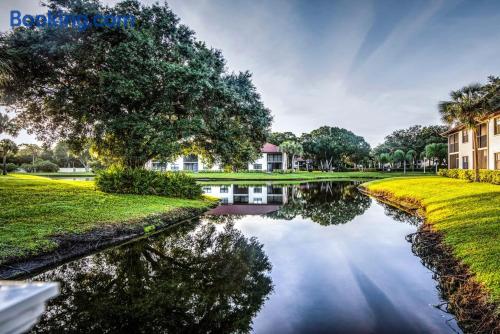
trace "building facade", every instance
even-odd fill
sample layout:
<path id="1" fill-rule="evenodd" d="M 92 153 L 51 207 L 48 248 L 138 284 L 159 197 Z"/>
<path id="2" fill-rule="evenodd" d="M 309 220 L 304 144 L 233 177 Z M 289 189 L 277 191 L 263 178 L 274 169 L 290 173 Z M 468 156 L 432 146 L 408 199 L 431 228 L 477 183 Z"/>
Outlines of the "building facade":
<path id="1" fill-rule="evenodd" d="M 203 171 L 222 171 L 223 167 L 218 164 L 210 165 L 205 164 L 199 156 L 193 154 L 179 157 L 174 162 L 164 162 L 153 160 L 147 162 L 146 168 L 151 170 L 162 171 L 190 171 L 194 172 Z M 286 154 L 279 151 L 279 146 L 267 143 L 261 148 L 261 156 L 256 161 L 249 163 L 248 168 L 249 171 L 255 171 L 270 172 L 278 170 L 287 170 L 287 158 Z"/>
<path id="2" fill-rule="evenodd" d="M 478 165 L 480 169 L 500 170 L 500 110 L 490 116 L 482 120 L 477 129 L 478 155 Z M 448 169 L 475 169 L 473 162 L 474 148 L 473 131 L 465 129 L 464 126 L 458 126 L 443 133 L 448 139 Z"/>
<path id="3" fill-rule="evenodd" d="M 252 163 L 249 163 L 248 168 L 249 171 L 256 171 L 271 172 L 277 170 L 287 170 L 287 157 L 286 153 L 280 152 L 279 147 L 270 143 L 266 143 L 261 149 L 262 154 L 257 160 Z"/>

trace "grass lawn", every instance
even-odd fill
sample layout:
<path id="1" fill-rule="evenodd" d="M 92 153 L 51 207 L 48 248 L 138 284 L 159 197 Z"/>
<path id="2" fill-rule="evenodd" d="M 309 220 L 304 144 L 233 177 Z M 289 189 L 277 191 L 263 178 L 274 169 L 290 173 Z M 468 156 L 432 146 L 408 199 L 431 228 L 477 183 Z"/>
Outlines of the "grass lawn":
<path id="1" fill-rule="evenodd" d="M 40 172 L 38 173 L 33 173 L 27 174 L 25 175 L 43 176 L 72 177 L 91 177 L 95 176 L 95 173 L 91 172 L 65 172 L 67 173 L 59 172 Z"/>
<path id="2" fill-rule="evenodd" d="M 193 207 L 198 208 L 207 207 L 212 203 L 209 199 L 197 200 L 180 199 L 152 196 L 109 194 L 95 190 L 94 182 L 55 180 L 23 174 L 5 176 L 0 176 L 0 264 L 8 257 L 29 255 L 52 249 L 56 246 L 54 242 L 50 241 L 49 237 L 56 234 L 73 233 L 81 233 L 105 225 L 122 223 L 147 216 L 156 213 L 162 213 L 177 208 Z"/>
<path id="3" fill-rule="evenodd" d="M 396 200 L 417 201 L 424 207 L 427 220 L 435 230 L 443 233 L 445 242 L 452 248 L 457 258 L 469 266 L 470 270 L 476 274 L 477 280 L 487 288 L 494 302 L 500 302 L 500 186 L 486 183 L 470 183 L 466 181 L 435 176 L 437 177 L 417 177 L 376 180 L 363 185 L 371 192 L 382 194 Z"/>
<path id="4" fill-rule="evenodd" d="M 205 173 L 201 172 L 197 173 L 189 173 L 189 175 L 197 179 L 206 180 L 259 180 L 263 181 L 272 180 L 316 180 L 339 179 L 374 179 L 394 177 L 402 176 L 417 175 L 425 176 L 434 174 L 433 172 L 424 174 L 421 172 L 413 172 L 409 171 L 406 175 L 401 172 L 318 172 L 299 172 L 282 174 L 284 173 L 261 173 L 257 172 L 251 173 L 247 172 L 235 173 L 224 173 L 220 172 L 210 173 Z"/>

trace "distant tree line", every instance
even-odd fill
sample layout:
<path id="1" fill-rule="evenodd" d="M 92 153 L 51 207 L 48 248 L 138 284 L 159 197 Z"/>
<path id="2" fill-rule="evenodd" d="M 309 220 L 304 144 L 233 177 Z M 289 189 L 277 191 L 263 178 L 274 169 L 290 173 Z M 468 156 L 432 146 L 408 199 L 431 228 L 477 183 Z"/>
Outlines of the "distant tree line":
<path id="1" fill-rule="evenodd" d="M 350 131 L 343 128 L 327 126 L 323 126 L 308 133 L 304 133 L 299 137 L 290 132 L 272 132 L 267 141 L 271 143 L 279 146 L 281 151 L 287 153 L 291 160 L 292 168 L 295 168 L 295 164 L 296 158 L 300 157 L 302 161 L 307 161 L 305 168 L 312 168 L 325 171 L 340 170 L 355 167 L 359 165 L 368 165 L 370 150 L 370 146 L 363 137 L 357 135 Z"/>
<path id="2" fill-rule="evenodd" d="M 373 160 L 383 168 L 387 165 L 406 170 L 406 166 L 413 169 L 417 166 L 418 161 L 428 160 L 431 164 L 436 166 L 445 164 L 447 156 L 447 138 L 440 135 L 447 130 L 447 126 L 432 125 L 428 126 L 415 125 L 405 129 L 399 129 L 386 136 L 384 142 L 373 149 L 371 153 Z"/>

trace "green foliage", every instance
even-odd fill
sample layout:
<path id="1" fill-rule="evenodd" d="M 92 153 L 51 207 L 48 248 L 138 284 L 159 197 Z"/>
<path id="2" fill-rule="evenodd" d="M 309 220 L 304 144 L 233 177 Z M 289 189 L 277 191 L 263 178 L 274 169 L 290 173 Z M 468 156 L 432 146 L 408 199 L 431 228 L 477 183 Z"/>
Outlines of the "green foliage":
<path id="1" fill-rule="evenodd" d="M 474 181 L 475 177 L 475 171 L 466 169 L 441 169 L 438 171 L 438 175 L 447 177 L 452 178 L 466 180 L 470 181 Z M 495 184 L 500 185 L 500 170 L 485 170 L 481 169 L 483 170 L 479 170 L 479 182 L 483 182 Z"/>
<path id="2" fill-rule="evenodd" d="M 370 147 L 363 137 L 357 135 L 345 129 L 336 127 L 323 126 L 319 128 L 301 136 L 301 141 L 306 157 L 313 159 L 318 167 L 323 170 L 331 170 L 335 167 L 340 168 L 348 164 L 353 164 L 361 161 L 369 155 Z"/>
<path id="3" fill-rule="evenodd" d="M 0 201 L 2 205 L 0 221 L 0 264 L 10 257 L 18 257 L 37 253 L 41 251 L 53 249 L 56 245 L 51 237 L 57 235 L 80 233 L 112 225 L 125 225 L 136 224 L 141 219 L 153 214 L 166 214 L 170 218 L 176 208 L 206 208 L 214 202 L 206 200 L 194 200 L 170 198 L 159 196 L 108 194 L 100 191 L 96 191 L 94 182 L 80 181 L 52 180 L 46 178 L 24 174 L 12 174 L 5 177 L 0 177 Z"/>
<path id="4" fill-rule="evenodd" d="M 0 135 L 5 134 L 3 133 L 8 134 L 12 136 L 16 136 L 17 135 L 19 131 L 19 127 L 15 119 L 10 118 L 5 114 L 0 113 Z"/>
<path id="5" fill-rule="evenodd" d="M 148 195 L 158 195 L 182 198 L 200 198 L 202 194 L 201 186 L 197 184 L 195 179 L 184 173 L 178 172 L 159 172 L 136 168 L 131 168 L 113 167 L 107 170 L 98 171 L 95 178 L 96 186 L 102 191 L 110 193 L 135 194 Z"/>
<path id="6" fill-rule="evenodd" d="M 412 150 L 420 154 L 425 151 L 425 146 L 431 143 L 447 143 L 447 139 L 440 135 L 447 130 L 447 126 L 440 126 L 436 125 L 430 126 L 424 126 L 417 125 L 404 129 L 394 130 L 390 135 L 386 136 L 384 143 L 378 146 L 373 149 L 373 154 L 377 156 L 381 153 L 392 153 L 397 150 L 401 150 L 405 152 Z"/>
<path id="7" fill-rule="evenodd" d="M 6 171 L 8 172 L 12 172 L 16 171 L 19 167 L 19 166 L 13 163 L 7 163 L 6 166 Z"/>
<path id="8" fill-rule="evenodd" d="M 425 150 L 426 157 L 430 159 L 433 159 L 437 160 L 438 164 L 444 160 L 446 160 L 448 152 L 448 148 L 446 144 L 440 143 L 433 143 L 426 145 Z"/>
<path id="9" fill-rule="evenodd" d="M 379 157 L 379 159 L 380 163 L 384 164 L 388 163 L 392 161 L 392 156 L 388 153 L 381 153 Z"/>
<path id="10" fill-rule="evenodd" d="M 39 172 L 56 172 L 59 170 L 59 166 L 56 164 L 52 162 L 45 160 L 38 160 L 34 165 L 35 170 Z"/>
<path id="11" fill-rule="evenodd" d="M 1 140 L 0 141 L 0 155 L 2 159 L 2 174 L 5 175 L 7 174 L 7 165 L 6 158 L 7 160 L 7 155 L 11 153 L 15 153 L 18 149 L 17 145 L 11 140 L 9 139 L 3 139 Z"/>
<path id="12" fill-rule="evenodd" d="M 156 226 L 154 225 L 147 225 L 149 226 L 145 226 L 144 229 L 144 233 L 150 233 L 155 231 L 156 230 Z"/>
<path id="13" fill-rule="evenodd" d="M 111 12 L 117 15 L 133 15 L 137 21 L 134 29 L 110 29 L 106 27 L 94 27 L 83 32 L 70 29 L 21 28 L 12 30 L 0 36 L 0 51 L 13 66 L 9 77 L 0 84 L 0 102 L 19 109 L 18 117 L 23 126 L 31 130 L 40 138 L 47 142 L 57 137 L 68 141 L 72 147 L 82 147 L 90 139 L 94 144 L 93 151 L 106 161 L 132 167 L 141 167 L 152 158 L 168 160 L 180 154 L 183 149 L 194 148 L 223 164 L 247 162 L 257 155 L 269 132 L 272 119 L 270 112 L 263 104 L 248 72 L 228 73 L 221 52 L 196 39 L 193 31 L 179 22 L 179 18 L 164 4 L 143 5 L 138 0 L 129 0 L 105 7 L 98 1 L 71 1 L 49 0 L 45 2 L 52 11 L 79 13 Z"/>
<path id="14" fill-rule="evenodd" d="M 28 163 L 24 163 L 19 167 L 29 173 L 38 172 L 54 173 L 58 171 L 60 167 L 56 164 L 50 161 L 44 160 L 37 160 L 34 164 Z"/>
<path id="15" fill-rule="evenodd" d="M 393 154 L 393 158 L 394 162 L 401 162 L 405 161 L 405 153 L 401 150 L 396 150 Z"/>
<path id="16" fill-rule="evenodd" d="M 268 136 L 267 141 L 268 142 L 275 145 L 280 146 L 283 142 L 288 141 L 297 142 L 299 138 L 293 133 L 291 132 L 273 132 Z"/>

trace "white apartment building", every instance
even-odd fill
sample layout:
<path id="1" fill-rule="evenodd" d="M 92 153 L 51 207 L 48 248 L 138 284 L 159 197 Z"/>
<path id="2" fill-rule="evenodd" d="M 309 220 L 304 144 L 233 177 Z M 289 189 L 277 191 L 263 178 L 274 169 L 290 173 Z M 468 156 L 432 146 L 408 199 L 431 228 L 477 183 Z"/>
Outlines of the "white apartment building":
<path id="1" fill-rule="evenodd" d="M 477 133 L 478 151 L 479 155 L 478 162 L 479 169 L 500 170 L 500 110 L 483 119 L 477 128 Z M 464 126 L 457 126 L 443 133 L 443 135 L 448 137 L 448 169 L 474 169 L 473 162 L 474 146 L 473 135 L 473 131 L 465 129 Z"/>
<path id="2" fill-rule="evenodd" d="M 206 164 L 196 155 L 192 154 L 190 155 L 178 157 L 174 162 L 163 162 L 155 160 L 148 161 L 145 168 L 160 171 L 192 171 L 194 172 L 210 170 L 215 171 L 222 171 L 223 167 L 218 164 L 211 166 Z M 253 171 L 271 172 L 277 170 L 287 170 L 287 157 L 286 153 L 280 152 L 278 146 L 269 143 L 265 143 L 261 150 L 262 155 L 255 161 L 248 164 L 248 170 Z"/>

